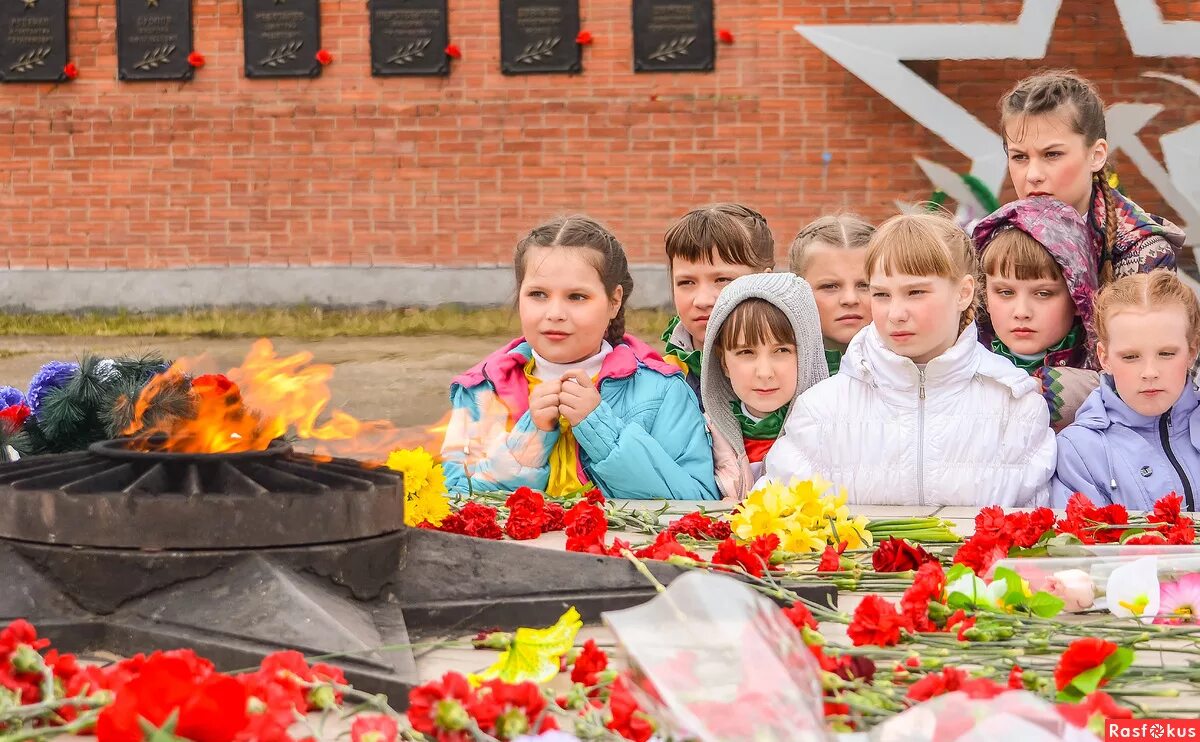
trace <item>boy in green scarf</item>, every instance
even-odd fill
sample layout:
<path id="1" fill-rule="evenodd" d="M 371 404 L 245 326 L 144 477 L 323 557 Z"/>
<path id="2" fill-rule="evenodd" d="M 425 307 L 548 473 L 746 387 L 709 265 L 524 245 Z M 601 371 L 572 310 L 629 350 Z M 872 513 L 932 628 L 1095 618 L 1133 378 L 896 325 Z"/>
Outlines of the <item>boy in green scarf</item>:
<path id="1" fill-rule="evenodd" d="M 707 325 L 718 295 L 731 282 L 741 276 L 771 271 L 774 265 L 774 241 L 765 219 L 755 211 L 739 204 L 722 203 L 688 212 L 667 231 L 665 242 L 673 299 L 677 312 L 662 335 L 665 346 L 664 359 L 680 368 L 699 401 L 700 370 Z"/>

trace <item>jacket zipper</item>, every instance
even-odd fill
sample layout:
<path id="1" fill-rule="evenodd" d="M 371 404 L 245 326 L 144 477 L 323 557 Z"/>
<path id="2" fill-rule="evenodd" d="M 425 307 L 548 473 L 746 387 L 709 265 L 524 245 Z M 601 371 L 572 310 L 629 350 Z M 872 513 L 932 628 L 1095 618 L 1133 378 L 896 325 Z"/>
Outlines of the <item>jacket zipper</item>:
<path id="1" fill-rule="evenodd" d="M 918 505 L 924 505 L 923 470 L 924 436 L 925 378 L 925 369 L 918 369 L 919 379 L 918 412 L 917 410 L 918 421 L 917 440 L 918 438 L 917 465 Z"/>
<path id="2" fill-rule="evenodd" d="M 1192 513 L 1195 509 L 1191 484 L 1184 470 L 1175 455 L 1170 445 L 1169 436 L 1170 424 L 1170 412 L 1169 410 L 1160 417 L 1159 423 L 1160 441 L 1168 459 L 1179 477 L 1183 485 L 1185 497 L 1186 510 Z"/>

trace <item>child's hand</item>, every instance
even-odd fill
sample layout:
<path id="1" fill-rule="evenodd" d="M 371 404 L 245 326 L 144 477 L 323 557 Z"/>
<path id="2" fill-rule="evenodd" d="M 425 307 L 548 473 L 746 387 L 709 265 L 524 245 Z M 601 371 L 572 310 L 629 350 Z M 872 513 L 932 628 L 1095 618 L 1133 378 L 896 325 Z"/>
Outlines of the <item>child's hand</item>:
<path id="1" fill-rule="evenodd" d="M 573 426 L 577 425 L 589 414 L 598 407 L 601 401 L 601 397 L 598 390 L 584 371 L 576 369 L 567 372 L 562 378 L 561 389 L 559 396 L 560 412 Z"/>
<path id="2" fill-rule="evenodd" d="M 529 407 L 534 424 L 538 429 L 548 432 L 552 431 L 558 427 L 560 414 L 560 392 L 562 385 L 561 380 L 543 381 L 536 386 L 530 396 Z"/>

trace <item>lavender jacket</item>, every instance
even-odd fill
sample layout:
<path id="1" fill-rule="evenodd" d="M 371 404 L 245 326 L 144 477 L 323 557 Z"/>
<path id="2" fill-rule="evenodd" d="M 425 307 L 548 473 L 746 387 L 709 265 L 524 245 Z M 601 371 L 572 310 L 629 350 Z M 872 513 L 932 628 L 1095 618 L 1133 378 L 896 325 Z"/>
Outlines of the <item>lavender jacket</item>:
<path id="1" fill-rule="evenodd" d="M 1156 417 L 1147 417 L 1136 412 L 1121 400 L 1114 388 L 1111 376 L 1103 375 L 1100 387 L 1094 391 L 1080 409 L 1074 422 L 1058 435 L 1057 469 L 1052 484 L 1052 507 L 1063 508 L 1073 492 L 1082 492 L 1098 505 L 1118 503 L 1131 510 L 1151 511 L 1156 500 L 1173 491 L 1183 496 L 1187 510 L 1195 510 L 1195 499 L 1200 481 L 1200 397 L 1194 384 L 1188 384 L 1177 402 L 1168 412 Z"/>

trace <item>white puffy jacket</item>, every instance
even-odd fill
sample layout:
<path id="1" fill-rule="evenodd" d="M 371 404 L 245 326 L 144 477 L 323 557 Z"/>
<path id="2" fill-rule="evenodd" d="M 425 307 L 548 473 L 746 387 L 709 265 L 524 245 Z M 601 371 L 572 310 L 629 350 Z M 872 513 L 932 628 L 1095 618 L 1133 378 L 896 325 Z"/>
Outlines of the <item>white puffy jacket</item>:
<path id="1" fill-rule="evenodd" d="M 842 361 L 840 373 L 808 389 L 794 405 L 785 423 L 784 432 L 765 458 L 765 478 L 781 481 L 817 475 L 847 489 L 852 504 L 1031 507 L 1046 504 L 1056 458 L 1055 436 L 1050 427 L 1047 403 L 1040 395 L 1038 382 L 1007 360 L 985 349 L 978 341 L 974 323 L 963 331 L 953 347 L 921 369 L 910 359 L 888 350 L 874 325 L 868 325 L 853 338 Z"/>

